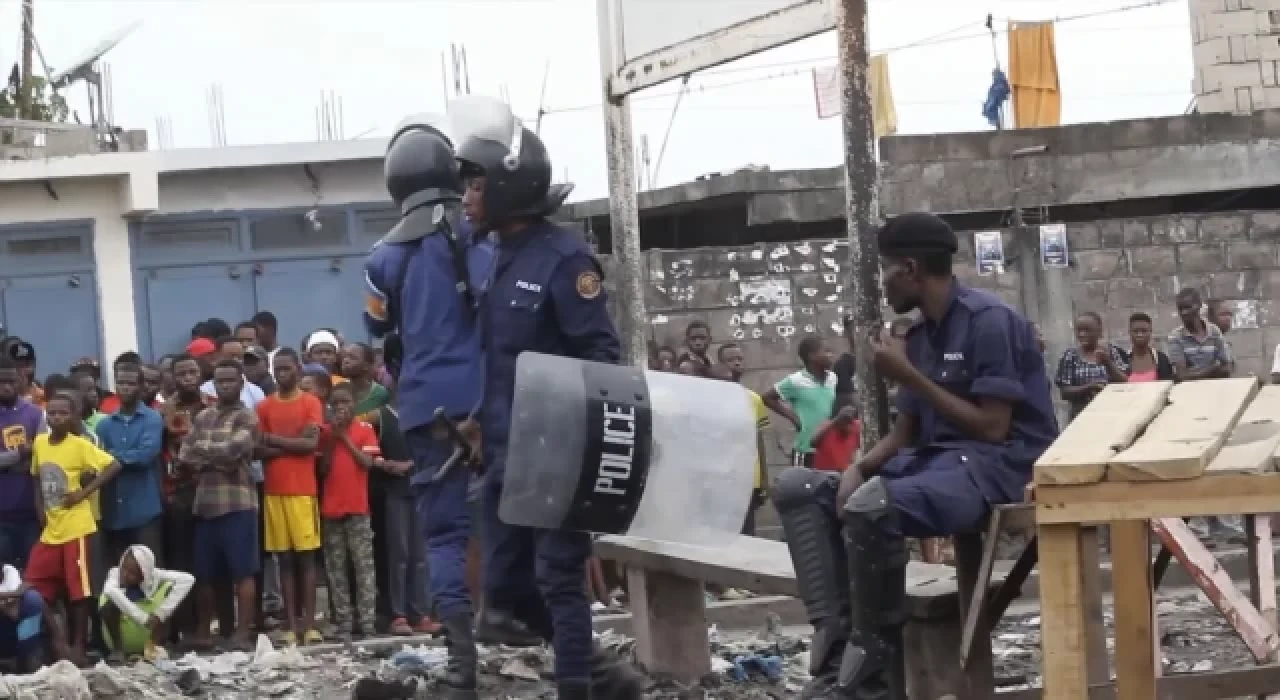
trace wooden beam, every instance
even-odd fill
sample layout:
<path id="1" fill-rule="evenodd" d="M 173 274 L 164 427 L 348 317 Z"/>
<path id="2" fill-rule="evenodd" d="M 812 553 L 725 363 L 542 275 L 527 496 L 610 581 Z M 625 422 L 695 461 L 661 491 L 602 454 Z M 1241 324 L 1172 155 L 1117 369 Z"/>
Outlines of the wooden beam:
<path id="1" fill-rule="evenodd" d="M 1185 522 L 1177 518 L 1165 518 L 1152 521 L 1152 529 L 1165 545 L 1190 573 L 1199 587 L 1233 628 L 1259 663 L 1268 662 L 1280 649 L 1280 644 L 1273 626 L 1268 623 L 1251 603 L 1235 586 L 1229 575 L 1203 545 Z"/>
<path id="2" fill-rule="evenodd" d="M 1179 383 L 1168 394 L 1169 405 L 1150 422 L 1141 438 L 1110 460 L 1106 471 L 1108 480 L 1151 481 L 1194 478 L 1202 475 L 1212 459 L 1216 456 L 1241 415 L 1258 390 L 1257 378 L 1239 378 Z"/>
<path id="3" fill-rule="evenodd" d="M 637 661 L 653 674 L 667 675 L 685 683 L 696 683 L 711 671 L 705 604 L 705 592 L 703 582 L 632 567 L 626 571 L 632 607 Z"/>
<path id="4" fill-rule="evenodd" d="M 1157 697 L 1161 700 L 1210 700 L 1216 698 L 1235 698 L 1266 693 L 1280 687 L 1280 663 L 1271 665 L 1193 674 L 1179 674 L 1157 679 Z M 996 693 L 995 700 L 1040 700 L 1051 696 L 1038 688 Z M 1087 697 L 1091 700 L 1118 700 L 1114 684 L 1103 684 L 1091 684 Z"/>
<path id="5" fill-rule="evenodd" d="M 1146 482 L 1116 482 L 1110 481 L 1084 485 L 1041 487 L 1037 489 L 1037 523 L 1103 522 L 1136 519 L 1152 519 L 1209 515 L 1272 512 L 1280 501 L 1280 473 L 1252 474 L 1205 475 L 1198 479 Z"/>
<path id="6" fill-rule="evenodd" d="M 1116 686 L 1118 695 L 1126 700 L 1156 700 L 1156 682 L 1160 669 L 1160 657 L 1156 630 L 1151 571 L 1148 561 L 1150 554 L 1149 526 L 1145 520 L 1113 522 L 1110 527 L 1113 574 L 1112 581 L 1114 598 L 1116 649 Z"/>
<path id="7" fill-rule="evenodd" d="M 1272 630 L 1277 630 L 1277 597 L 1274 570 L 1274 551 L 1272 543 L 1272 515 L 1245 515 L 1245 524 L 1249 565 L 1249 599 Z M 1272 694 L 1257 695 L 1258 700 L 1279 700 L 1280 695 Z M 1278 654 L 1273 654 L 1270 661 L 1279 661 Z"/>
<path id="8" fill-rule="evenodd" d="M 1099 482 L 1105 474 L 1108 461 L 1131 444 L 1147 425 L 1167 404 L 1167 398 L 1172 388 L 1171 381 L 1127 384 L 1111 384 L 1098 394 L 1085 410 L 1074 419 L 1043 454 L 1035 465 L 1035 482 L 1039 484 L 1079 484 Z"/>
<path id="9" fill-rule="evenodd" d="M 1254 473 L 1274 471 L 1275 454 L 1280 447 L 1280 386 L 1263 386 L 1245 409 L 1220 451 L 1206 469 L 1206 474 L 1238 473 Z"/>
<path id="10" fill-rule="evenodd" d="M 1079 700 L 1085 696 L 1089 685 L 1087 677 L 1085 611 L 1083 606 L 1081 528 L 1075 524 L 1038 525 L 1038 536 L 1041 565 L 1041 594 L 1042 628 L 1053 632 L 1042 636 L 1042 655 L 1044 700 Z"/>

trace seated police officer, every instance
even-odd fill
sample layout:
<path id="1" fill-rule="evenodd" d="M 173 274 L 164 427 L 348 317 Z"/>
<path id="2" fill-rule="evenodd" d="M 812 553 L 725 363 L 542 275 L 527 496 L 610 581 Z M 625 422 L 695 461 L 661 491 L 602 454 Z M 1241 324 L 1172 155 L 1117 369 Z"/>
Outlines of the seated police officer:
<path id="1" fill-rule="evenodd" d="M 907 552 L 904 539 L 947 536 L 979 527 L 993 505 L 1021 501 L 1035 462 L 1058 432 L 1041 353 L 1031 323 L 993 294 L 963 286 L 951 275 L 958 240 L 948 224 L 932 214 L 911 213 L 889 220 L 877 234 L 887 301 L 899 315 L 918 309 L 921 317 L 901 340 L 886 332 L 874 342 L 876 368 L 882 378 L 898 383 L 898 417 L 891 431 L 852 468 L 839 476 L 803 468 L 788 469 L 776 481 L 774 497 L 789 543 L 799 587 L 815 631 L 811 654 L 813 679 L 802 697 L 827 700 L 906 700 L 902 648 Z"/>

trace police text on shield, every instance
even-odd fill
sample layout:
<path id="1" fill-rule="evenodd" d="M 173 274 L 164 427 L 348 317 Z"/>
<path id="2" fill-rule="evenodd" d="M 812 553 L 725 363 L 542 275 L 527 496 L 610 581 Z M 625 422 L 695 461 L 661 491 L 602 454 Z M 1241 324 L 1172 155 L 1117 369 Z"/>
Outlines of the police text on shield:
<path id="1" fill-rule="evenodd" d="M 622 496 L 627 493 L 627 487 L 632 475 L 635 452 L 636 422 L 635 406 L 620 404 L 604 403 L 603 408 L 603 434 L 600 465 L 595 485 L 595 493 Z"/>

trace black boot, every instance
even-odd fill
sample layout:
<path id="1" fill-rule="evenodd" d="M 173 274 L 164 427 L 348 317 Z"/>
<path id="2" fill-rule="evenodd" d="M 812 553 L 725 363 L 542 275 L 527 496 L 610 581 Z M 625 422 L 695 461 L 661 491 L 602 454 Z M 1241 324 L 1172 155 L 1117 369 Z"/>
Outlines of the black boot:
<path id="1" fill-rule="evenodd" d="M 448 656 L 445 672 L 439 680 L 447 700 L 477 700 L 477 665 L 478 657 L 472 625 L 472 615 L 465 613 L 443 620 L 443 629 Z"/>
<path id="2" fill-rule="evenodd" d="M 896 512 L 890 504 L 888 487 L 882 478 L 874 477 L 861 486 L 843 507 L 844 532 L 849 570 L 852 634 L 841 663 L 838 688 L 857 700 L 906 700 L 905 671 L 902 647 L 902 627 L 905 621 L 905 585 L 908 554 L 898 525 Z"/>
<path id="3" fill-rule="evenodd" d="M 578 681 L 565 681 L 557 683 L 557 696 L 558 700 L 591 700 L 593 696 L 592 688 L 591 684 Z M 595 696 L 603 699 L 613 700 L 611 696 Z"/>
<path id="4" fill-rule="evenodd" d="M 539 646 L 543 643 L 543 639 L 527 625 L 510 614 L 499 610 L 487 609 L 481 613 L 475 636 L 476 640 L 483 644 L 500 645 L 515 647 L 532 647 Z"/>
<path id="5" fill-rule="evenodd" d="M 595 647 L 591 657 L 591 693 L 594 697 L 611 700 L 641 700 L 645 686 L 644 677 L 629 663 L 611 652 Z"/>

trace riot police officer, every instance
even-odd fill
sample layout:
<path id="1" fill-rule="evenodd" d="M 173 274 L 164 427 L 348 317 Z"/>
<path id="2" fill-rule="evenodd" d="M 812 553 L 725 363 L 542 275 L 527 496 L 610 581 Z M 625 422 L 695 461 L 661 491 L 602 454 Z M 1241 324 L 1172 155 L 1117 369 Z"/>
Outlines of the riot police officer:
<path id="1" fill-rule="evenodd" d="M 434 479 L 454 448 L 447 434 L 432 428 L 437 408 L 473 435 L 475 422 L 469 420 L 480 404 L 484 372 L 475 290 L 491 268 L 493 249 L 485 240 L 473 240 L 460 226 L 462 187 L 452 143 L 441 120 L 425 116 L 408 118 L 391 137 L 384 163 L 386 185 L 403 218 L 373 249 L 366 263 L 367 296 L 365 318 L 370 334 L 395 338 L 387 344 L 389 366 L 398 366 L 398 405 L 400 422 L 415 461 L 410 479 L 426 545 L 433 605 L 444 627 L 449 655 L 447 671 L 440 681 L 449 700 L 477 699 L 476 663 L 472 605 L 465 583 L 465 558 L 471 527 L 467 496 L 470 468 L 455 468 Z"/>
<path id="2" fill-rule="evenodd" d="M 551 162 L 542 141 L 515 118 L 504 103 L 474 96 L 450 103 L 450 119 L 458 136 L 457 153 L 466 187 L 463 212 L 477 229 L 492 232 L 497 242 L 495 264 L 483 297 L 486 380 L 482 413 L 486 478 L 482 502 L 483 524 L 485 612 L 477 632 L 483 642 L 489 633 L 530 630 L 553 642 L 558 693 L 561 700 L 639 698 L 642 688 L 636 672 L 593 647 L 591 612 L 584 585 L 591 544 L 588 533 L 526 528 L 506 524 L 497 516 L 504 475 L 518 354 L 529 351 L 608 363 L 618 363 L 621 344 L 607 311 L 600 266 L 582 237 L 547 220 L 567 197 L 570 187 L 551 185 Z"/>

